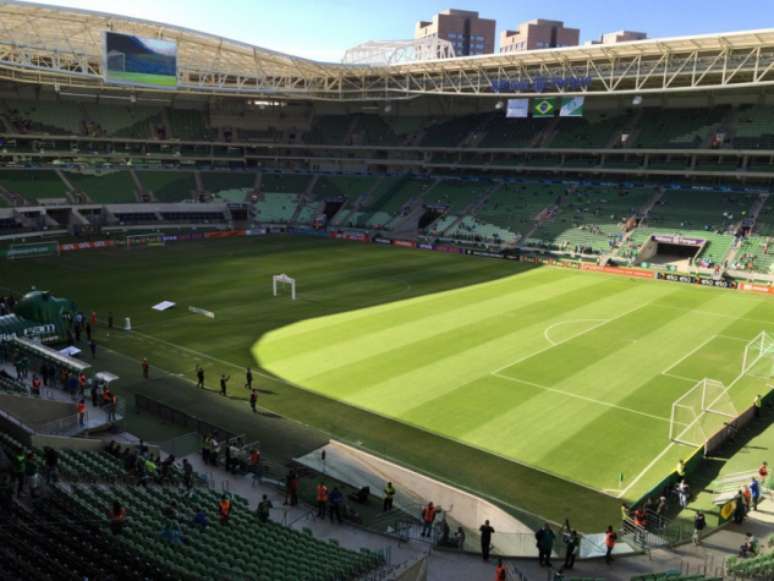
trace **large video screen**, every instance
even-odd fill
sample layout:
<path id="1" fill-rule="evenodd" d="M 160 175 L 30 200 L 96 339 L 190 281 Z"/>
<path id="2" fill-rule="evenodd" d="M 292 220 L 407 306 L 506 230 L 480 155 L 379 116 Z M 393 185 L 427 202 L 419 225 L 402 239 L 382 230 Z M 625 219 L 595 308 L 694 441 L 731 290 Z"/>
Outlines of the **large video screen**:
<path id="1" fill-rule="evenodd" d="M 130 84 L 166 88 L 175 88 L 177 83 L 177 44 L 173 41 L 146 38 L 111 32 L 105 32 L 105 82 Z"/>

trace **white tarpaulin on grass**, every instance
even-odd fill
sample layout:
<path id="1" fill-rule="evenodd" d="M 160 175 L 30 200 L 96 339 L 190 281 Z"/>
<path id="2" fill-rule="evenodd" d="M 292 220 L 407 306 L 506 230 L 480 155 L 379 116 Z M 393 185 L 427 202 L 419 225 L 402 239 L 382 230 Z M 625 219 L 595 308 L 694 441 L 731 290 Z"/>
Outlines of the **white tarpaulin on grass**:
<path id="1" fill-rule="evenodd" d="M 172 308 L 177 304 L 171 301 L 165 300 L 153 306 L 152 309 L 158 311 L 162 312 Z"/>
<path id="2" fill-rule="evenodd" d="M 81 353 L 81 349 L 78 348 L 74 346 L 70 346 L 57 351 L 61 354 L 69 357 L 73 357 Z"/>

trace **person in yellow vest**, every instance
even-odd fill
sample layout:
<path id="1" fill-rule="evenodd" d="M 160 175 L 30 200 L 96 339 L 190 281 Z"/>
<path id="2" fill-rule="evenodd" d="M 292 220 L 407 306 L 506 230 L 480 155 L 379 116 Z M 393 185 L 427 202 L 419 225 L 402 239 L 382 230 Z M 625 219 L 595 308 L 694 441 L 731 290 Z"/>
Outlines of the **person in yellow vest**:
<path id="1" fill-rule="evenodd" d="M 391 482 L 387 482 L 384 489 L 384 496 L 383 511 L 387 512 L 393 509 L 393 502 L 396 491 L 394 487 Z"/>
<path id="2" fill-rule="evenodd" d="M 680 459 L 677 464 L 676 469 L 677 476 L 681 479 L 685 478 L 686 473 L 685 468 L 685 462 L 681 459 Z"/>
<path id="3" fill-rule="evenodd" d="M 754 409 L 754 415 L 756 418 L 760 417 L 761 413 L 762 405 L 763 405 L 762 398 L 760 394 L 756 395 L 753 403 Z"/>

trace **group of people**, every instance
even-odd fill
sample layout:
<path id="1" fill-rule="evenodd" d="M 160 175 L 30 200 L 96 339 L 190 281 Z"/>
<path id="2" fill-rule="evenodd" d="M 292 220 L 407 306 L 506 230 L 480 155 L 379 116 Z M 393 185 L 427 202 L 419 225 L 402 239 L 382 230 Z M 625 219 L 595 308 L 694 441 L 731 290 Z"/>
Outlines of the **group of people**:
<path id="1" fill-rule="evenodd" d="M 254 376 L 250 366 L 245 371 L 245 379 L 244 388 L 250 392 L 249 403 L 253 413 L 257 413 L 258 390 L 253 387 Z M 206 389 L 205 383 L 206 377 L 205 369 L 198 364 L 195 369 L 196 385 L 199 389 Z M 228 397 L 228 384 L 231 379 L 230 374 L 222 373 L 219 379 L 219 392 L 223 397 Z"/>
<path id="2" fill-rule="evenodd" d="M 316 486 L 315 497 L 317 508 L 317 517 L 323 519 L 328 516 L 331 522 L 335 522 L 341 524 L 346 513 L 345 496 L 336 485 L 330 491 L 324 481 L 320 481 Z"/>

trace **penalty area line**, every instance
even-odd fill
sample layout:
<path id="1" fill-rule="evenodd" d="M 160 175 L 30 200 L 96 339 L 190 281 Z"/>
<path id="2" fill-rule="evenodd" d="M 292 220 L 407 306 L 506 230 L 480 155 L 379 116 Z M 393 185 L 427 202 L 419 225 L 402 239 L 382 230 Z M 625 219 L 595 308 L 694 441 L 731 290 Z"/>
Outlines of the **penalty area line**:
<path id="1" fill-rule="evenodd" d="M 546 386 L 493 372 L 492 374 L 496 377 L 547 391 L 564 395 L 568 397 L 603 406 L 639 415 L 668 423 L 670 419 L 623 406 L 610 402 L 595 399 L 584 396 L 556 388 Z"/>

